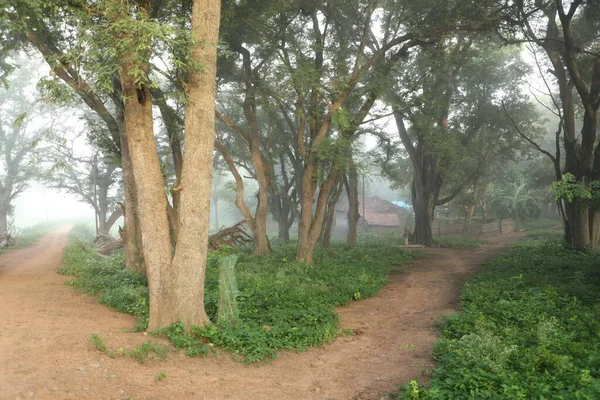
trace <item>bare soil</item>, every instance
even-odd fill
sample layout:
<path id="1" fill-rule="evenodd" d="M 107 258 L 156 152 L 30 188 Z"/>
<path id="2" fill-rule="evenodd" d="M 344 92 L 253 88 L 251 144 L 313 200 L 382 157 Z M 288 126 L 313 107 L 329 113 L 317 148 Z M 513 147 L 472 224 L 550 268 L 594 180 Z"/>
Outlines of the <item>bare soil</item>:
<path id="1" fill-rule="evenodd" d="M 270 364 L 245 366 L 224 353 L 204 359 L 188 358 L 180 353 L 170 353 L 166 361 L 148 361 L 145 365 L 123 357 L 111 358 L 91 347 L 89 339 L 92 333 L 100 334 L 110 350 L 131 349 L 151 339 L 143 333 L 127 333 L 136 323 L 134 317 L 105 308 L 86 295 L 76 293 L 64 283 L 69 278 L 56 274 L 70 227 L 64 227 L 46 236 L 35 245 L 0 255 L 0 399 L 205 399 L 209 400 L 228 399 L 349 399 L 386 399 L 396 385 L 416 377 L 424 379 L 422 375 L 433 367 L 431 352 L 436 339 L 436 322 L 443 315 L 455 312 L 459 292 L 466 278 L 509 243 L 521 237 L 518 233 L 491 238 L 490 244 L 471 251 L 444 249 L 427 249 L 428 257 L 407 266 L 404 273 L 391 275 L 389 283 L 377 296 L 339 308 L 343 327 L 354 330 L 356 334 L 340 337 L 332 344 L 300 353 L 284 352 Z M 167 375 L 164 380 L 156 379 L 161 372 Z"/>

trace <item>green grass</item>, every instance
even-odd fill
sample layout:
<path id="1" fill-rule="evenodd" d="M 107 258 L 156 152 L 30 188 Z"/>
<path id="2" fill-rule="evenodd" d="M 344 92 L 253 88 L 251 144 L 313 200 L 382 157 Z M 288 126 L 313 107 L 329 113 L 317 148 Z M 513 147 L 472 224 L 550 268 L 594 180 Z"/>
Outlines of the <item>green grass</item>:
<path id="1" fill-rule="evenodd" d="M 268 257 L 241 253 L 235 269 L 239 293 L 237 300 L 240 320 L 238 324 L 187 328 L 178 323 L 162 332 L 190 356 L 210 354 L 215 346 L 234 354 L 246 363 L 275 358 L 278 350 L 301 350 L 332 341 L 340 332 L 338 314 L 334 312 L 335 307 L 376 294 L 387 281 L 387 273 L 399 271 L 397 266 L 406 264 L 422 253 L 403 251 L 389 244 L 396 244 L 397 237 L 366 237 L 357 249 L 348 251 L 340 245 L 328 249 L 318 249 L 315 255 L 316 265 L 310 266 L 295 262 L 295 245 L 280 246 Z M 125 270 L 122 256 L 118 255 L 107 259 L 94 255 L 92 246 L 81 241 L 74 241 L 65 251 L 61 273 L 76 276 L 70 283 L 80 290 L 98 296 L 101 303 L 135 315 L 140 319 L 140 328 L 146 327 L 148 315 L 148 294 L 144 279 Z M 209 261 L 206 274 L 205 309 L 213 322 L 217 314 L 219 269 L 216 254 Z"/>
<path id="2" fill-rule="evenodd" d="M 399 395 L 398 399 L 600 399 L 600 257 L 596 254 L 574 253 L 565 248 L 560 239 L 560 232 L 537 231 L 496 258 L 487 262 L 485 268 L 466 284 L 461 295 L 460 315 L 449 318 L 443 326 L 442 336 L 435 349 L 434 356 L 438 364 L 427 387 L 422 388 L 415 380 L 406 385 Z"/>
<path id="3" fill-rule="evenodd" d="M 64 224 L 62 221 L 50 221 L 36 224 L 22 229 L 15 234 L 13 234 L 14 246 L 8 247 L 0 247 L 0 253 L 4 253 L 16 249 L 25 247 L 35 243 L 41 238 Z"/>
<path id="4" fill-rule="evenodd" d="M 561 221 L 558 219 L 541 218 L 537 219 L 529 219 L 524 221 L 524 225 L 527 230 L 535 230 L 555 228 L 561 226 Z"/>
<path id="5" fill-rule="evenodd" d="M 466 236 L 457 237 L 449 236 L 441 237 L 435 240 L 435 244 L 440 247 L 445 248 L 449 248 L 461 250 L 465 250 L 470 249 L 477 248 L 484 244 L 488 243 L 486 240 L 478 239 Z"/>

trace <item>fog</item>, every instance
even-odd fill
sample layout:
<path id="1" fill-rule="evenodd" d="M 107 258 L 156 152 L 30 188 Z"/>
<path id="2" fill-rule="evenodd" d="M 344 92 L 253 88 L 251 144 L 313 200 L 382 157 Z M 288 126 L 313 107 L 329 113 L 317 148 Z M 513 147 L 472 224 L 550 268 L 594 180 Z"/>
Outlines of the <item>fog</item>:
<path id="1" fill-rule="evenodd" d="M 41 183 L 33 183 L 30 187 L 19 196 L 14 202 L 13 222 L 16 228 L 21 229 L 43 222 L 56 221 L 72 221 L 85 222 L 91 225 L 94 223 L 94 212 L 92 207 L 76 200 L 73 196 L 66 193 L 44 187 Z"/>

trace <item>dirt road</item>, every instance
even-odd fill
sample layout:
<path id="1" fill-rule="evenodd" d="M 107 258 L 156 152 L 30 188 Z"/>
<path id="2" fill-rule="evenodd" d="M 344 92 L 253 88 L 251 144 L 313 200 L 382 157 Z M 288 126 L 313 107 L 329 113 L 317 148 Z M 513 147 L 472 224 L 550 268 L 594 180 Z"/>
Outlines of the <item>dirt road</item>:
<path id="1" fill-rule="evenodd" d="M 178 399 L 235 400 L 338 399 L 387 399 L 386 393 L 396 385 L 421 374 L 432 367 L 431 349 L 436 340 L 435 321 L 442 315 L 455 311 L 459 291 L 465 279 L 506 245 L 523 235 L 513 234 L 492 238 L 490 244 L 473 251 L 430 249 L 427 257 L 408 266 L 405 273 L 391 276 L 389 283 L 377 296 L 339 308 L 343 327 L 356 330 L 357 334 L 338 338 L 333 344 L 300 353 L 283 353 L 271 364 L 247 366 L 234 362 L 228 354 L 202 359 L 188 358 L 179 353 L 171 353 L 165 362 L 150 362 L 143 365 L 122 357 L 112 359 L 90 347 L 89 339 L 92 332 L 101 335 L 109 349 L 131 349 L 150 339 L 144 333 L 124 333 L 137 323 L 133 317 L 110 310 L 63 284 L 67 278 L 56 273 L 70 227 L 65 227 L 45 237 L 35 245 L 0 255 L 0 399 Z M 155 379 L 162 372 L 166 377 L 162 380 Z"/>

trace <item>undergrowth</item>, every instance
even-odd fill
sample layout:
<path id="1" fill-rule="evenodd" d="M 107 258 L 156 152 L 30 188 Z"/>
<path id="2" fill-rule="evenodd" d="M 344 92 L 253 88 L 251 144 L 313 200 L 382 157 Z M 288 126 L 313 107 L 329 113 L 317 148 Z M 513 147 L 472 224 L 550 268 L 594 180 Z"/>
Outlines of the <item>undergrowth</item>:
<path id="1" fill-rule="evenodd" d="M 456 237 L 448 236 L 435 239 L 435 244 L 440 247 L 445 248 L 451 248 L 460 250 L 464 250 L 471 249 L 479 247 L 484 244 L 488 243 L 486 240 L 478 239 L 466 236 Z"/>
<path id="2" fill-rule="evenodd" d="M 334 312 L 334 307 L 375 295 L 386 282 L 388 273 L 399 270 L 397 266 L 406 264 L 422 253 L 403 251 L 389 244 L 399 244 L 397 235 L 380 237 L 366 237 L 356 249 L 348 251 L 341 246 L 316 250 L 314 266 L 294 262 L 296 249 L 294 245 L 281 245 L 269 256 L 256 256 L 245 253 L 240 254 L 235 269 L 239 293 L 237 299 L 239 311 L 239 323 L 229 324 L 186 327 L 176 324 L 160 332 L 170 338 L 176 347 L 183 349 L 190 357 L 210 354 L 215 346 L 234 354 L 246 363 L 275 358 L 278 351 L 285 349 L 298 351 L 329 342 L 339 334 L 339 316 Z M 107 259 L 94 255 L 91 245 L 76 239 L 65 251 L 61 273 L 76 276 L 70 283 L 80 290 L 98 296 L 101 303 L 135 315 L 140 319 L 140 329 L 146 328 L 148 315 L 148 294 L 145 279 L 126 271 L 121 254 Z M 219 254 L 213 254 L 209 260 L 206 273 L 205 308 L 212 321 L 216 320 L 218 300 Z"/>
<path id="3" fill-rule="evenodd" d="M 66 282 L 68 284 L 74 286 L 77 290 L 97 297 L 100 303 L 112 307 L 122 312 L 132 314 L 140 319 L 136 330 L 144 330 L 147 326 L 149 310 L 148 305 L 148 292 L 146 278 L 134 272 L 127 271 L 124 267 L 124 259 L 122 254 L 117 254 L 104 258 L 96 254 L 92 245 L 85 241 L 74 239 L 64 252 L 62 261 L 63 267 L 58 270 L 60 274 L 72 276 L 75 278 Z"/>
<path id="4" fill-rule="evenodd" d="M 575 253 L 564 247 L 560 239 L 560 232 L 538 231 L 514 245 L 507 251 L 486 263 L 485 268 L 466 284 L 461 295 L 460 315 L 448 318 L 443 327 L 442 336 L 434 351 L 434 356 L 440 365 L 432 371 L 432 378 L 427 387 L 421 387 L 416 380 L 406 385 L 399 395 L 400 399 L 600 399 L 600 257 L 596 254 Z"/>

